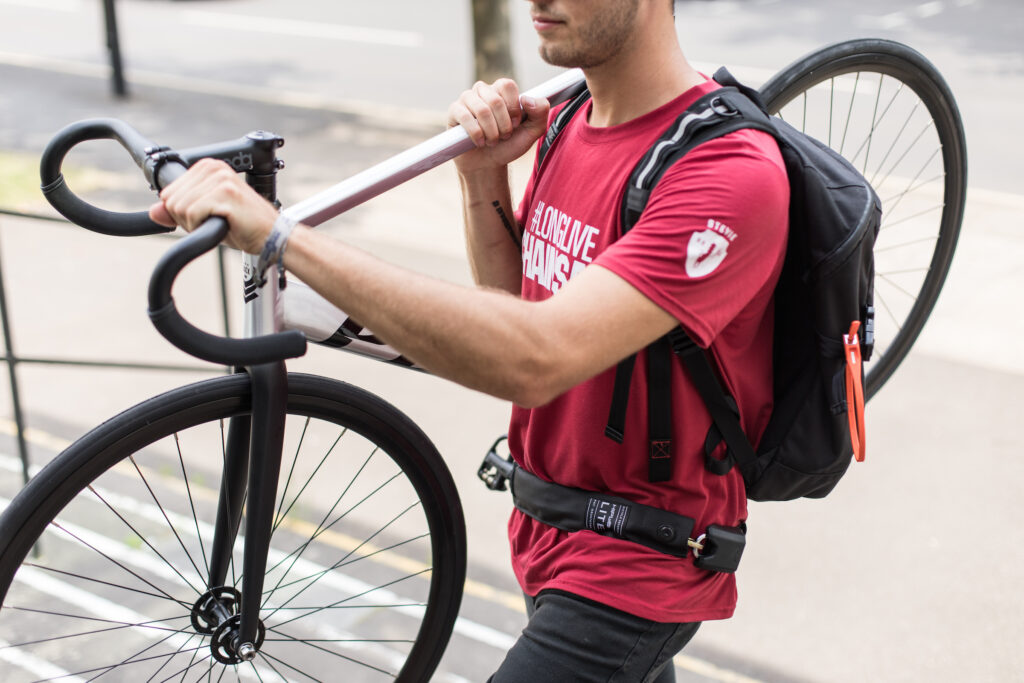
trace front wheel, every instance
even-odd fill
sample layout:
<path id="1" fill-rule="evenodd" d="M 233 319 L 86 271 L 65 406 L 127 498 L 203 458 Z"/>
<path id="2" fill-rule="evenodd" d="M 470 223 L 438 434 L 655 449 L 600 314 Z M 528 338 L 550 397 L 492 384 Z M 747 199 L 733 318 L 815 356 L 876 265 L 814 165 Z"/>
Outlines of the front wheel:
<path id="1" fill-rule="evenodd" d="M 260 617 L 262 642 L 254 660 L 237 664 L 218 656 L 218 620 L 199 607 L 213 595 L 226 610 L 225 619 L 237 607 L 244 531 L 238 536 L 225 585 L 208 586 L 209 567 L 228 420 L 251 412 L 250 379 L 245 375 L 222 377 L 175 390 L 130 409 L 90 432 L 43 469 L 8 506 L 0 520 L 0 654 L 8 681 L 151 681 L 429 680 L 449 638 L 459 607 L 466 565 L 464 520 L 453 480 L 433 445 L 409 419 L 380 399 L 357 388 L 319 377 L 291 374 L 289 380 L 285 442 Z"/>
<path id="2" fill-rule="evenodd" d="M 966 197 L 967 163 L 964 130 L 954 97 L 938 70 L 918 52 L 897 42 L 876 39 L 857 39 L 824 48 L 790 65 L 762 87 L 761 93 L 769 109 L 795 127 L 825 143 L 847 158 L 871 182 L 882 201 L 882 221 L 875 247 L 875 354 L 866 367 L 866 390 L 869 397 L 877 392 L 899 365 L 919 335 L 936 302 L 950 266 L 960 229 Z"/>

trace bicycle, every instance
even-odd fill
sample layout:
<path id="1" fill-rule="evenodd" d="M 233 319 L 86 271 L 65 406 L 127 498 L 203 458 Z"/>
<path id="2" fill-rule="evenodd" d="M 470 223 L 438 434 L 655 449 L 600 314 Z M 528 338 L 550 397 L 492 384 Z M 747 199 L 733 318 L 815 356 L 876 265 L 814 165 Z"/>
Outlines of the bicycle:
<path id="1" fill-rule="evenodd" d="M 237 367 L 236 373 L 176 389 L 137 405 L 89 432 L 42 469 L 0 516 L 0 657 L 19 665 L 18 675 L 64 680 L 239 680 L 428 680 L 434 674 L 458 614 L 466 568 L 465 530 L 461 504 L 449 471 L 428 437 L 400 411 L 360 388 L 320 377 L 287 373 L 284 360 L 303 354 L 307 339 L 405 366 L 408 362 L 302 285 L 271 276 L 261 289 L 255 281 L 252 257 L 244 259 L 245 339 L 218 338 L 194 328 L 178 314 L 170 291 L 178 271 L 224 238 L 224 222 L 214 219 L 175 244 L 159 262 L 149 288 L 150 318 L 171 342 L 204 360 Z M 869 395 L 876 393 L 908 353 L 933 307 L 952 259 L 964 208 L 966 164 L 963 130 L 952 94 L 934 67 L 911 48 L 887 41 L 859 39 L 820 50 L 784 69 L 761 89 L 770 108 L 845 152 L 876 181 L 887 210 L 877 254 L 880 303 L 887 312 L 876 333 L 879 344 L 866 376 Z M 162 188 L 199 157 L 225 159 L 270 201 L 275 201 L 278 137 L 261 131 L 235 141 L 178 152 L 154 145 L 121 121 L 95 120 L 72 125 L 57 135 L 43 156 L 43 181 L 52 200 L 71 221 L 110 234 L 144 234 L 156 229 L 143 214 L 116 214 L 96 209 L 72 195 L 59 174 L 64 154 L 82 141 L 113 137 L 127 148 L 152 185 Z M 313 226 L 469 149 L 462 129 L 454 128 L 285 211 Z M 554 100 L 569 98 L 581 80 L 580 72 L 568 72 L 533 91 Z"/>

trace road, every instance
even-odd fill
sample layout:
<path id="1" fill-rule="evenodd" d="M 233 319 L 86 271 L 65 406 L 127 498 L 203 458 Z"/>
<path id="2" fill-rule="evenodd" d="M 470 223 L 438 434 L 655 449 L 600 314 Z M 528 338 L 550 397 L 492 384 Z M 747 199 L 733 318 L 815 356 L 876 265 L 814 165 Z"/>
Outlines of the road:
<path id="1" fill-rule="evenodd" d="M 916 351 L 869 408 L 870 454 L 826 501 L 753 506 L 751 541 L 740 577 L 741 606 L 731 621 L 706 624 L 678 664 L 682 680 L 849 681 L 1007 681 L 1021 677 L 1021 536 L 999 524 L 1020 514 L 1021 439 L 1012 429 L 1024 384 L 1024 361 L 1010 340 L 1024 335 L 1019 299 L 1024 259 L 1022 137 L 1014 134 L 1024 70 L 1018 34 L 1024 11 L 1014 0 L 925 2 L 767 0 L 678 2 L 677 23 L 689 56 L 708 68 L 728 62 L 739 76 L 755 82 L 821 44 L 864 34 L 906 41 L 927 55 L 946 76 L 960 103 L 969 139 L 971 194 L 960 247 L 947 287 Z M 326 0 L 294 0 L 285 7 L 267 0 L 185 2 L 126 0 L 118 5 L 132 98 L 121 103 L 108 97 L 99 9 L 86 0 L 0 0 L 0 149 L 10 164 L 30 166 L 50 134 L 66 122 L 91 115 L 123 117 L 158 140 L 184 146 L 233 137 L 262 126 L 286 136 L 285 202 L 299 199 L 422 139 L 437 129 L 445 104 L 469 82 L 468 9 L 460 2 L 363 3 L 358 11 Z M 186 361 L 149 330 L 141 313 L 141 286 L 165 242 L 153 238 L 123 246 L 61 228 L 3 218 L 0 226 L 18 350 L 27 355 Z M 509 503 L 474 482 L 475 461 L 503 426 L 507 405 L 436 380 L 318 349 L 295 365 L 366 385 L 402 407 L 426 430 L 449 460 L 470 518 L 471 578 L 512 596 L 501 529 Z M 389 259 L 460 283 L 469 280 L 459 248 L 457 196 L 450 169 L 442 168 L 324 227 Z M 26 408 L 39 434 L 67 440 L 123 407 L 192 376 L 169 373 L 132 373 L 21 366 Z M 100 199 L 137 205 L 150 195 L 123 191 L 135 179 L 116 152 L 100 145 L 75 157 L 78 167 L 97 165 L 103 172 L 77 176 Z M 529 29 L 519 11 L 514 34 L 520 80 L 534 84 L 552 72 L 534 56 Z M 206 296 L 212 276 L 204 270 L 182 284 L 180 299 L 209 329 L 217 326 Z M 467 618 L 493 617 L 492 628 L 514 635 L 522 614 L 470 595 Z M 481 652 L 479 644 L 457 642 L 446 657 L 457 659 Z M 501 650 L 488 646 L 477 676 Z M 92 276 L 115 272 L 116 282 Z"/>

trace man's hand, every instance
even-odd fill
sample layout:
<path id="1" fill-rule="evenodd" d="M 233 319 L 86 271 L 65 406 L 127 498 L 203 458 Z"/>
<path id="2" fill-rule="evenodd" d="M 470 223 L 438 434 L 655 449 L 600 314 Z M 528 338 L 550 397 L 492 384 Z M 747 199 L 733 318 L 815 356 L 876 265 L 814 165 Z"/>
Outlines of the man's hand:
<path id="1" fill-rule="evenodd" d="M 448 108 L 448 127 L 462 125 L 478 149 L 466 153 L 455 159 L 455 163 L 460 173 L 464 175 L 475 171 L 501 169 L 524 154 L 546 130 L 549 105 L 546 99 L 520 98 L 518 86 L 511 79 L 501 79 L 490 85 L 479 81 Z"/>
<path id="2" fill-rule="evenodd" d="M 154 222 L 171 227 L 178 225 L 190 232 L 196 229 L 209 217 L 216 216 L 226 219 L 230 227 L 229 244 L 250 253 L 259 254 L 278 214 L 275 208 L 246 184 L 242 178 L 223 162 L 204 158 L 195 164 L 184 175 L 163 189 L 160 194 L 161 201 L 151 206 L 148 214 Z"/>

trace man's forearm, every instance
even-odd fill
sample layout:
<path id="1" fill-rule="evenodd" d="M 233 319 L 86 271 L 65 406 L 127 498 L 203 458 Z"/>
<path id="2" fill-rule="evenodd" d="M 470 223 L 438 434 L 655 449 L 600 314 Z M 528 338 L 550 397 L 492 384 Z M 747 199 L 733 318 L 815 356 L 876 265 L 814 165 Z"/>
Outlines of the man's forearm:
<path id="1" fill-rule="evenodd" d="M 474 278 L 478 285 L 502 290 L 516 295 L 520 293 L 522 272 L 521 251 L 521 231 L 515 220 L 506 168 L 460 176 L 468 257 Z"/>
<path id="2" fill-rule="evenodd" d="M 486 288 L 470 288 L 435 279 L 394 266 L 336 240 L 299 225 L 292 234 L 284 255 L 286 268 L 401 353 L 441 377 L 527 407 L 541 405 L 667 333 L 678 321 L 613 272 L 595 266 L 584 269 L 554 296 L 539 302 L 529 302 L 507 292 Z M 594 334 L 596 329 L 615 329 L 617 334 Z"/>
<path id="3" fill-rule="evenodd" d="M 525 309 L 529 304 L 505 292 L 470 288 L 434 279 L 393 266 L 366 253 L 299 225 L 289 241 L 284 261 L 289 270 L 387 343 L 434 374 L 495 396 L 519 402 L 529 402 L 529 397 L 522 396 L 523 378 L 529 376 L 538 344 L 532 337 Z"/>

